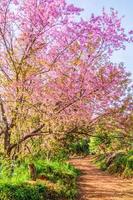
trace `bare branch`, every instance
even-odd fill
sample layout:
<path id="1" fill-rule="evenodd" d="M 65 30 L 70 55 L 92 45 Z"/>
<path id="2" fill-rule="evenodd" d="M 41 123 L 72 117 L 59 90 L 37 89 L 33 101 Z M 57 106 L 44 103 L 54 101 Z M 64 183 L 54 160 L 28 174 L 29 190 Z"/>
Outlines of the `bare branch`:
<path id="1" fill-rule="evenodd" d="M 42 125 L 36 129 L 34 130 L 30 133 L 22 138 L 16 143 L 11 145 L 10 147 L 10 151 L 18 145 L 19 145 L 28 139 L 33 137 L 40 136 L 41 136 L 41 131 L 45 125 L 44 124 Z"/>

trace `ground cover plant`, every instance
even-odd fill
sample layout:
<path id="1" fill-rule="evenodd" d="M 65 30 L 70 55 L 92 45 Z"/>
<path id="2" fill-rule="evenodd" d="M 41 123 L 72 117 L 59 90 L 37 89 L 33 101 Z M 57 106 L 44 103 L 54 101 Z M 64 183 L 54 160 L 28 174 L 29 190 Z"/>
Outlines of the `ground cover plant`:
<path id="1" fill-rule="evenodd" d="M 7 169 L 7 163 L 5 166 L 1 167 L 0 176 L 0 199 L 3 200 L 13 199 L 14 200 L 22 199 L 25 200 L 29 199 L 33 200 L 48 199 L 63 199 L 61 198 L 70 199 L 74 199 L 77 193 L 76 180 L 79 173 L 75 168 L 68 163 L 67 163 L 60 161 L 54 161 L 44 160 L 37 158 L 32 164 L 34 163 L 36 170 L 36 178 L 34 181 L 28 169 L 28 159 L 27 161 L 20 164 L 15 164 L 13 172 L 12 173 L 10 169 Z"/>

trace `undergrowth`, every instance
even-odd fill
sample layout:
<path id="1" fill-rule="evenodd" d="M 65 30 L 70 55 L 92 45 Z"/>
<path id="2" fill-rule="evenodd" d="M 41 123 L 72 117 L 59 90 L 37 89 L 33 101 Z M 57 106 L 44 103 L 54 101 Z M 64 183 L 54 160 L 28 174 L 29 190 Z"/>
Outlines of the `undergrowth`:
<path id="1" fill-rule="evenodd" d="M 67 199 L 71 200 L 74 199 L 77 193 L 76 183 L 76 179 L 79 173 L 75 168 L 68 163 L 61 161 L 54 161 L 38 159 L 37 158 L 33 160 L 32 160 L 35 166 L 36 166 L 37 176 L 37 181 L 33 182 L 30 179 L 30 178 L 28 170 L 28 166 L 29 160 L 24 161 L 20 164 L 16 163 L 2 163 L 0 167 L 0 200 L 45 200 L 50 199 L 52 200 L 57 199 L 55 200 L 62 199 Z"/>

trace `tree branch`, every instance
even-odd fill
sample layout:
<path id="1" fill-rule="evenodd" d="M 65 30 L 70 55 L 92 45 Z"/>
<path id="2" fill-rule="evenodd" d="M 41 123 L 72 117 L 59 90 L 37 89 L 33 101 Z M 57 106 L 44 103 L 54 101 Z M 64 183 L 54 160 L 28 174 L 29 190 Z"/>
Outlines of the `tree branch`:
<path id="1" fill-rule="evenodd" d="M 18 145 L 19 145 L 28 139 L 34 137 L 39 136 L 42 134 L 40 132 L 44 126 L 44 124 L 42 125 L 38 128 L 34 130 L 30 133 L 27 135 L 23 137 L 17 142 L 11 145 L 10 147 L 10 151 Z"/>

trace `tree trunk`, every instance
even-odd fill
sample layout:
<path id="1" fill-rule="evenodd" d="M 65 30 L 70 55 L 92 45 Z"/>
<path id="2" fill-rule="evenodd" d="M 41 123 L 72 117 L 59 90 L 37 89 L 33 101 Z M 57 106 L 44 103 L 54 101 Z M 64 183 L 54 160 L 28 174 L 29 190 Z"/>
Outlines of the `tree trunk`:
<path id="1" fill-rule="evenodd" d="M 9 157 L 10 157 L 10 152 L 11 154 L 10 147 L 10 134 L 8 130 L 6 130 L 4 136 L 4 151 L 6 156 Z"/>
<path id="2" fill-rule="evenodd" d="M 37 176 L 36 169 L 35 165 L 32 163 L 30 164 L 29 165 L 29 172 L 30 178 L 34 181 L 36 181 Z"/>

